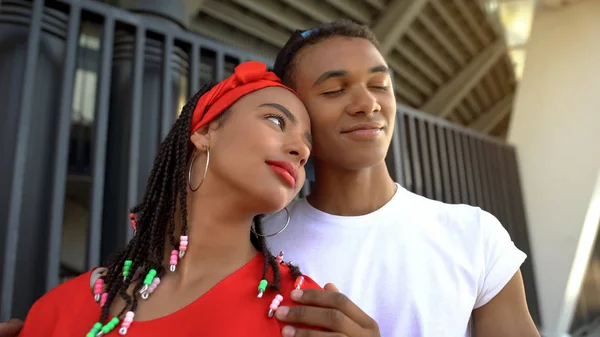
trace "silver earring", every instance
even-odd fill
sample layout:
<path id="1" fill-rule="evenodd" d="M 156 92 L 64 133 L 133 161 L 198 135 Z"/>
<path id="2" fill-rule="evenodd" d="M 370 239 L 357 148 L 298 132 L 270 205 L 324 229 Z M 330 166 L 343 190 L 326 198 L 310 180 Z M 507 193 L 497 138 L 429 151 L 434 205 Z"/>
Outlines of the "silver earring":
<path id="1" fill-rule="evenodd" d="M 201 181 L 196 188 L 192 188 L 192 176 L 193 166 L 196 158 L 197 152 L 197 150 L 194 150 L 194 151 L 191 163 L 189 168 L 188 175 L 188 186 L 192 192 L 194 192 L 198 190 L 203 183 L 206 177 L 209 165 L 210 157 L 210 149 L 207 145 L 206 149 L 206 153 L 207 155 L 204 173 Z"/>
<path id="2" fill-rule="evenodd" d="M 284 209 L 287 215 L 287 219 L 285 225 L 278 231 L 272 234 L 266 235 L 257 233 L 254 228 L 254 225 L 251 226 L 251 232 L 255 234 L 256 236 L 261 237 L 271 237 L 279 234 L 285 230 L 288 226 L 290 221 L 290 214 L 288 209 L 286 208 L 288 207 L 284 207 Z"/>

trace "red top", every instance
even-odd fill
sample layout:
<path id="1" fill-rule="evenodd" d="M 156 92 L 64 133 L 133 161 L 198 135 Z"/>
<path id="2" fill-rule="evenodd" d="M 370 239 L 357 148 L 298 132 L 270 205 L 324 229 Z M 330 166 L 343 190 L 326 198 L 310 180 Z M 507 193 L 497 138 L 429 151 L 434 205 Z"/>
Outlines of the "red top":
<path id="1" fill-rule="evenodd" d="M 252 260 L 217 284 L 202 296 L 187 306 L 167 316 L 147 321 L 133 321 L 126 336 L 133 337 L 164 336 L 232 336 L 259 337 L 280 336 L 284 324 L 273 318 L 268 317 L 269 306 L 276 293 L 268 289 L 262 298 L 257 298 L 257 288 L 262 276 L 264 258 L 262 254 L 258 254 Z M 71 337 L 84 337 L 100 317 L 101 307 L 95 302 L 90 285 L 92 270 L 53 289 L 36 301 L 30 310 L 19 337 Z M 289 306 L 294 305 L 289 296 L 295 283 L 287 266 L 280 265 L 280 283 L 281 293 L 284 298 L 281 305 Z M 305 276 L 302 289 L 322 289 L 317 283 Z M 119 336 L 120 323 L 106 336 Z M 144 305 L 141 298 L 139 304 Z"/>

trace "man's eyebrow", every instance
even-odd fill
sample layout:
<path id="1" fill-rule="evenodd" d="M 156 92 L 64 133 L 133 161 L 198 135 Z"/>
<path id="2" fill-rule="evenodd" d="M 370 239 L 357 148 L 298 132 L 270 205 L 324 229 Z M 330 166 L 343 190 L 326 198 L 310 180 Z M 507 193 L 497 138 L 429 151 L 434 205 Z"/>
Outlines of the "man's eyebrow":
<path id="1" fill-rule="evenodd" d="M 320 75 L 315 82 L 314 81 L 313 87 L 318 85 L 322 83 L 331 78 L 338 77 L 342 77 L 346 75 L 347 75 L 347 71 L 343 70 L 330 70 L 332 71 L 327 71 Z"/>
<path id="2" fill-rule="evenodd" d="M 347 75 L 349 73 L 345 70 L 340 70 L 335 70 L 327 71 L 320 75 L 314 83 L 313 87 L 323 83 L 329 79 L 337 77 L 342 77 Z M 386 73 L 390 74 L 390 70 L 387 66 L 383 65 L 379 65 L 370 68 L 368 73 Z"/>
<path id="3" fill-rule="evenodd" d="M 372 73 L 377 73 L 381 72 L 390 74 L 390 70 L 387 66 L 383 65 L 378 65 L 380 66 L 375 66 L 369 69 L 369 72 Z"/>
<path id="4" fill-rule="evenodd" d="M 288 109 L 281 105 L 277 103 L 265 103 L 260 105 L 260 107 L 269 107 L 274 108 L 282 112 L 292 123 L 296 124 L 297 121 L 296 118 Z"/>

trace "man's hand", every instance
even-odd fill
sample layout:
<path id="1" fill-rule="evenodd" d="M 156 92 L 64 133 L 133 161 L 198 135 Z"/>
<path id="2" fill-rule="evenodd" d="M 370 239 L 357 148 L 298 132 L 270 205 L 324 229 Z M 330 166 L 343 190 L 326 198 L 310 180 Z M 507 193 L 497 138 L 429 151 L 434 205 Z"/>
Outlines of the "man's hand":
<path id="1" fill-rule="evenodd" d="M 12 319 L 7 322 L 4 323 L 0 323 L 0 337 L 17 337 L 19 334 L 23 326 L 23 321 L 16 319 Z"/>
<path id="2" fill-rule="evenodd" d="M 378 324 L 337 289 L 334 285 L 329 283 L 321 290 L 312 289 L 292 291 L 291 296 L 292 300 L 303 305 L 288 307 L 279 307 L 275 314 L 277 319 L 286 323 L 294 323 L 312 327 L 322 328 L 330 332 L 326 332 L 295 328 L 290 326 L 285 326 L 282 331 L 283 337 L 362 337 L 380 337 Z"/>

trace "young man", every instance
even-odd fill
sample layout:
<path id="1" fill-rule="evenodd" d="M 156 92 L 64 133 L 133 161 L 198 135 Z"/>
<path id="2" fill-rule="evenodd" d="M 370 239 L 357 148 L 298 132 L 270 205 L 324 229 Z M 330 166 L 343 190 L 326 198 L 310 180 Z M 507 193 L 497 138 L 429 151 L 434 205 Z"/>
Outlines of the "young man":
<path id="1" fill-rule="evenodd" d="M 476 336 L 496 337 L 528 337 L 539 336 L 527 308 L 522 278 L 519 269 L 526 256 L 515 247 L 506 231 L 494 216 L 477 208 L 464 205 L 448 205 L 413 194 L 395 183 L 389 175 L 385 162 L 395 123 L 396 104 L 387 64 L 378 49 L 376 39 L 368 28 L 346 21 L 339 21 L 303 32 L 295 32 L 278 56 L 274 71 L 300 95 L 311 116 L 313 141 L 313 156 L 316 178 L 311 195 L 288 206 L 292 221 L 286 231 L 272 238 L 269 243 L 274 251 L 285 250 L 285 258 L 294 262 L 321 284 L 333 282 L 338 288 L 328 283 L 323 291 L 304 291 L 301 297 L 294 293 L 291 297 L 306 306 L 279 308 L 276 317 L 283 321 L 327 328 L 335 333 L 316 332 L 284 328 L 283 336 L 395 336 L 430 337 L 469 336 L 471 322 Z M 284 213 L 268 219 L 266 233 L 276 232 L 286 221 Z"/>

